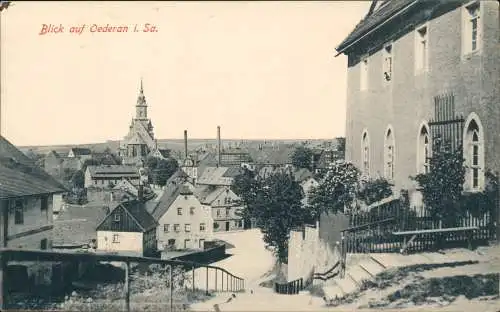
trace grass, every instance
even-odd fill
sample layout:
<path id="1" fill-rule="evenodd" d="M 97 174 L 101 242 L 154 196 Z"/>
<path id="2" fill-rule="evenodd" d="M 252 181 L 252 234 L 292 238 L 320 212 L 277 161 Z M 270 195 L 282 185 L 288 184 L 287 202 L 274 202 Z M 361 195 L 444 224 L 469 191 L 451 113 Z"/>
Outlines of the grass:
<path id="1" fill-rule="evenodd" d="M 406 286 L 400 290 L 394 292 L 386 298 L 391 302 L 403 299 L 408 299 L 416 305 L 426 303 L 428 298 L 443 297 L 444 300 L 451 302 L 457 297 L 463 295 L 469 300 L 474 298 L 499 295 L 499 274 L 480 274 L 472 276 L 455 276 L 440 278 L 434 278 L 421 280 L 417 283 L 413 283 Z"/>

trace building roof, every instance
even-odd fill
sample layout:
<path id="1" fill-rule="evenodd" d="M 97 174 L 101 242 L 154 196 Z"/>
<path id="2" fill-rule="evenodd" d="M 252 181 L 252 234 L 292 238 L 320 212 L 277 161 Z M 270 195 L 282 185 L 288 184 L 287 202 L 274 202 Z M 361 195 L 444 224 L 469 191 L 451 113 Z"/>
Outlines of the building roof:
<path id="1" fill-rule="evenodd" d="M 72 206 L 68 206 L 60 212 L 58 218 L 54 222 L 54 237 L 53 244 L 59 246 L 63 246 L 85 244 L 96 238 L 96 227 L 105 218 L 109 211 L 109 207 L 95 206 L 79 207 Z"/>
<path id="2" fill-rule="evenodd" d="M 202 204 L 209 205 L 211 205 L 214 200 L 225 190 L 226 190 L 226 187 L 222 186 L 208 185 L 200 185 L 195 188 L 194 193 L 194 194 Z"/>
<path id="3" fill-rule="evenodd" d="M 223 175 L 228 171 L 229 167 L 207 167 L 203 172 L 203 173 L 198 179 L 196 184 L 213 185 L 224 185 L 228 186 L 232 185 L 233 181 L 233 177 L 227 177 Z"/>
<path id="4" fill-rule="evenodd" d="M 74 147 L 76 148 L 71 148 L 70 152 L 71 151 L 73 151 L 73 153 L 75 156 L 90 155 L 92 154 L 92 151 L 88 148 L 80 148 Z"/>
<path id="5" fill-rule="evenodd" d="M 171 205 L 175 200 L 181 193 L 186 182 L 188 177 L 183 170 L 179 169 L 167 180 L 164 190 L 156 205 L 152 206 L 153 207 L 149 206 L 150 211 L 154 218 L 158 220 L 167 212 Z"/>
<path id="6" fill-rule="evenodd" d="M 87 167 L 92 177 L 98 177 L 111 175 L 112 176 L 121 175 L 134 176 L 139 177 L 139 173 L 137 167 L 132 165 L 101 165 L 97 166 L 93 165 Z"/>
<path id="7" fill-rule="evenodd" d="M 385 3 L 386 4 L 381 6 L 371 14 L 369 14 L 357 24 L 353 31 L 340 43 L 336 49 L 338 53 L 342 53 L 347 47 L 376 27 L 383 22 L 401 11 L 407 6 L 414 2 L 418 2 L 420 0 L 390 0 Z"/>
<path id="8" fill-rule="evenodd" d="M 25 155 L 2 136 L 0 136 L 0 199 L 32 195 L 64 192 L 68 191 L 62 184 L 52 177 L 42 169 L 38 167 L 34 161 Z"/>
<path id="9" fill-rule="evenodd" d="M 96 230 L 98 230 L 107 218 L 111 216 L 113 211 L 121 207 L 123 209 L 130 214 L 131 217 L 136 221 L 138 225 L 144 233 L 156 227 L 158 224 L 151 214 L 146 210 L 144 203 L 137 200 L 128 200 L 130 201 L 125 201 L 117 204 L 103 220 L 97 225 Z"/>

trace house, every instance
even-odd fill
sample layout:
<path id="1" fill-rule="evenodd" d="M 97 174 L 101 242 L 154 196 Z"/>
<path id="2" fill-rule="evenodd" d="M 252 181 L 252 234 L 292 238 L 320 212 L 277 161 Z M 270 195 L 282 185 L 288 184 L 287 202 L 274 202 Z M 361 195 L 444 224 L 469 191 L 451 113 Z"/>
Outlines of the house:
<path id="1" fill-rule="evenodd" d="M 204 249 L 204 241 L 211 241 L 213 232 L 213 221 L 210 207 L 203 206 L 198 199 L 193 193 L 193 186 L 183 174 L 176 177 L 169 179 L 163 193 L 153 211 L 152 214 L 159 224 L 157 231 L 158 245 L 158 250 L 177 249 Z"/>
<path id="2" fill-rule="evenodd" d="M 139 196 L 139 190 L 138 185 L 132 183 L 130 180 L 126 179 L 123 179 L 119 181 L 114 185 L 113 190 L 120 190 L 132 195 L 132 196 L 137 197 Z"/>
<path id="3" fill-rule="evenodd" d="M 108 252 L 117 252 L 123 254 L 132 254 L 144 256 L 153 256 L 156 252 L 156 229 L 158 224 L 152 216 L 147 211 L 143 203 L 137 200 L 131 200 L 117 204 L 96 228 L 97 236 L 97 250 Z"/>
<path id="4" fill-rule="evenodd" d="M 88 188 L 92 186 L 97 187 L 107 188 L 111 185 L 115 185 L 124 179 L 129 180 L 133 184 L 138 186 L 140 178 L 139 170 L 135 166 L 131 165 L 101 165 L 99 166 L 88 166 L 85 172 L 85 187 Z"/>
<path id="5" fill-rule="evenodd" d="M 207 167 L 203 172 L 203 173 L 197 180 L 197 185 L 204 185 L 227 186 L 231 186 L 233 182 L 234 178 L 238 174 L 239 167 L 234 168 L 228 167 Z"/>
<path id="6" fill-rule="evenodd" d="M 0 135 L 0 239 L 2 247 L 34 249 L 51 249 L 52 243 L 53 217 L 53 195 L 68 192 L 66 188 L 42 169 L 37 166 L 34 161 L 26 156 L 6 139 Z M 51 267 L 45 263 L 24 263 L 17 264 L 12 261 L 8 265 L 21 265 L 25 267 L 29 276 L 33 278 L 35 284 L 44 284 L 50 280 Z"/>
<path id="7" fill-rule="evenodd" d="M 88 148 L 79 148 L 73 147 L 75 148 L 71 148 L 67 156 L 69 158 L 78 158 L 83 162 L 88 159 L 91 159 L 92 157 L 92 151 Z"/>
<path id="8" fill-rule="evenodd" d="M 153 151 L 157 149 L 157 143 L 154 136 L 152 123 L 150 118 L 148 116 L 148 105 L 144 93 L 142 79 L 141 80 L 139 94 L 137 99 L 136 108 L 136 115 L 132 120 L 130 125 L 128 134 L 125 136 L 124 140 L 120 142 L 119 153 L 123 160 L 123 164 L 137 164 L 141 162 L 143 163 L 146 157 Z"/>
<path id="9" fill-rule="evenodd" d="M 428 171 L 430 158 L 435 148 L 445 146 L 455 149 L 462 149 L 465 160 L 466 174 L 465 191 L 476 192 L 485 188 L 485 170 L 500 171 L 500 137 L 498 133 L 500 126 L 500 51 L 498 47 L 499 29 L 499 1 L 406 1 L 386 1 L 377 8 L 373 6 L 368 14 L 336 48 L 338 54 L 347 55 L 348 71 L 347 102 L 346 160 L 352 162 L 368 177 L 383 176 L 393 184 L 395 190 L 408 189 L 412 205 L 416 205 L 421 201 L 415 184 L 409 177 Z"/>
<path id="10" fill-rule="evenodd" d="M 157 141 L 155 141 L 155 145 L 156 145 L 155 149 L 153 149 L 149 155 L 149 156 L 161 159 L 168 159 L 170 156 L 170 150 L 166 149 L 161 149 L 157 147 Z"/>
<path id="11" fill-rule="evenodd" d="M 194 190 L 195 195 L 203 206 L 211 210 L 211 213 L 213 221 L 213 232 L 240 230 L 244 229 L 244 223 L 243 218 L 239 215 L 243 208 L 240 203 L 240 198 L 231 190 L 229 186 L 221 185 L 198 185 Z"/>

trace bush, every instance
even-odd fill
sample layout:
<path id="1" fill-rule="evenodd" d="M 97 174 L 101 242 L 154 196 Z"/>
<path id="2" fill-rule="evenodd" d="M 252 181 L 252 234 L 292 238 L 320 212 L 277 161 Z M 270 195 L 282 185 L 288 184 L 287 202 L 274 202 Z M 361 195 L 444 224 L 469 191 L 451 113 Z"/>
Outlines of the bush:
<path id="1" fill-rule="evenodd" d="M 358 192 L 358 198 L 362 200 L 366 205 L 370 205 L 388 197 L 392 195 L 393 193 L 391 188 L 391 184 L 384 178 L 379 178 L 371 180 L 366 182 L 362 183 L 360 190 Z"/>

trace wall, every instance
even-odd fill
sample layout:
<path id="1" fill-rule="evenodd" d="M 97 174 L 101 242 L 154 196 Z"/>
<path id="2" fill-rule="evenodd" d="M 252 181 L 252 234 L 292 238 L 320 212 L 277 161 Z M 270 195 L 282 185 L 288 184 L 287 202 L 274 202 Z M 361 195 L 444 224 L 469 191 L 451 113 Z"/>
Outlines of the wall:
<path id="1" fill-rule="evenodd" d="M 322 214 L 316 227 L 306 226 L 304 230 L 294 230 L 290 232 L 290 237 L 288 245 L 288 255 L 287 280 L 292 281 L 301 278 L 307 279 L 313 269 L 315 273 L 326 273 L 340 258 L 340 251 L 336 243 L 341 241 L 341 230 L 347 228 L 349 223 L 348 217 L 340 213 L 336 214 Z M 314 283 L 318 283 L 321 281 L 315 280 Z"/>
<path id="2" fill-rule="evenodd" d="M 213 220 L 211 216 L 211 212 L 210 207 L 202 206 L 199 201 L 194 195 L 179 195 L 170 206 L 167 211 L 158 221 L 159 225 L 157 229 L 158 245 L 158 250 L 163 250 L 169 239 L 175 239 L 175 249 L 184 249 L 185 240 L 190 239 L 187 248 L 200 248 L 200 239 L 206 241 L 212 239 L 213 231 Z M 191 228 L 189 233 L 185 231 L 185 224 L 190 224 Z M 179 224 L 179 232 L 174 232 L 174 224 Z M 205 223 L 205 231 L 200 230 L 200 223 Z M 164 231 L 165 223 L 169 225 L 168 233 Z M 177 208 L 182 208 L 182 215 L 178 215 Z M 190 207 L 194 207 L 194 213 L 190 214 Z"/>
<path id="3" fill-rule="evenodd" d="M 172 260 L 189 261 L 198 263 L 203 264 L 210 264 L 215 262 L 224 258 L 226 254 L 225 252 L 226 248 L 225 244 L 222 244 L 215 247 L 210 248 L 202 251 L 178 257 L 172 258 Z"/>
<path id="4" fill-rule="evenodd" d="M 52 246 L 53 204 L 54 206 L 53 195 L 48 195 L 47 210 L 43 211 L 40 209 L 41 203 L 40 197 L 26 197 L 27 201 L 27 205 L 24 210 L 24 220 L 23 224 L 15 224 L 15 217 L 14 210 L 9 209 L 9 201 L 2 201 L 0 204 L 0 210 L 7 212 L 8 223 L 6 247 L 11 248 L 36 249 L 40 249 L 42 240 L 47 240 L 47 249 L 51 249 Z M 36 285 L 41 284 L 49 284 L 52 272 L 52 263 L 48 262 L 37 262 L 25 261 L 21 262 L 11 261 L 7 265 L 22 265 L 27 267 L 28 275 Z M 4 238 L 4 214 L 0 215 L 0 231 L 2 234 L 2 242 Z"/>
<path id="5" fill-rule="evenodd" d="M 138 232 L 123 232 L 101 231 L 97 231 L 97 249 L 99 250 L 111 252 L 118 251 L 137 252 L 142 254 L 143 250 L 143 234 Z M 113 243 L 113 235 L 118 233 L 119 237 L 119 243 Z"/>
<path id="6" fill-rule="evenodd" d="M 23 213 L 23 224 L 15 224 L 15 210 L 8 206 L 9 201 L 2 201 L 2 208 L 8 210 L 8 237 L 19 236 L 25 236 L 31 233 L 48 228 L 53 225 L 53 195 L 48 195 L 48 206 L 46 210 L 42 211 L 41 208 L 41 197 L 24 197 L 26 200 Z M 30 248 L 40 248 L 39 242 L 30 244 Z"/>
<path id="7" fill-rule="evenodd" d="M 483 45 L 480 53 L 469 57 L 463 57 L 461 47 L 462 10 L 459 8 L 430 20 L 428 24 L 429 70 L 427 74 L 414 75 L 415 31 L 394 34 L 394 29 L 402 29 L 407 25 L 423 25 L 425 17 L 405 18 L 400 26 L 393 26 L 383 38 L 366 38 L 370 43 L 365 46 L 361 46 L 349 56 L 347 105 L 346 158 L 361 169 L 361 137 L 364 129 L 368 130 L 370 141 L 370 172 L 372 176 L 383 175 L 384 154 L 383 149 L 385 132 L 390 124 L 394 128 L 395 144 L 395 189 L 411 189 L 415 187 L 408 177 L 416 174 L 417 168 L 416 150 L 417 146 L 417 138 L 422 122 L 428 121 L 433 117 L 434 107 L 434 97 L 447 92 L 455 93 L 456 115 L 463 114 L 465 118 L 472 112 L 476 112 L 484 126 L 486 167 L 495 170 L 500 170 L 500 137 L 497 132 L 500 127 L 499 63 L 500 59 L 498 17 L 499 1 L 481 1 L 481 22 L 484 30 L 482 38 Z M 383 43 L 393 39 L 393 74 L 390 83 L 384 82 L 382 73 L 383 56 L 381 50 Z M 360 73 L 359 56 L 368 52 L 368 48 L 376 49 L 369 55 L 368 91 L 359 91 Z M 428 5 L 437 5 L 437 1 Z M 419 14 L 427 14 L 422 10 Z"/>
<path id="8" fill-rule="evenodd" d="M 290 233 L 290 238 L 288 248 L 288 267 L 287 280 L 292 281 L 301 278 L 307 279 L 307 278 L 315 268 L 316 264 L 316 258 L 315 256 L 318 250 L 318 246 L 319 236 L 318 227 L 306 226 L 305 225 L 304 230 L 292 230 Z"/>
<path id="9" fill-rule="evenodd" d="M 91 188 L 87 188 L 87 200 L 88 202 L 97 203 L 109 203 L 111 198 L 110 196 L 111 192 L 112 191 L 101 188 L 95 187 L 89 187 Z"/>

